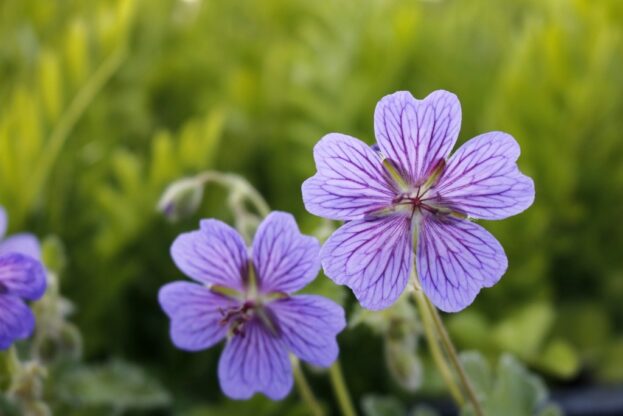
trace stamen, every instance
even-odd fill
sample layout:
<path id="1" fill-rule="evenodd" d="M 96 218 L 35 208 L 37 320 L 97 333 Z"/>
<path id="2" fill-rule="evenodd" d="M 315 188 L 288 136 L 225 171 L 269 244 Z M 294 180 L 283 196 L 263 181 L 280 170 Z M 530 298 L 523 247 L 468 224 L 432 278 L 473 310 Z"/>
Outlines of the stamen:
<path id="1" fill-rule="evenodd" d="M 436 184 L 441 175 L 445 169 L 446 165 L 446 161 L 442 157 L 436 164 L 432 170 L 424 184 L 420 187 L 424 192 Z"/>
<path id="2" fill-rule="evenodd" d="M 389 158 L 382 159 L 382 164 L 386 171 L 393 180 L 398 187 L 398 188 L 406 191 L 409 187 L 408 183 L 404 180 L 402 176 L 399 172 L 399 170 L 395 163 Z"/>

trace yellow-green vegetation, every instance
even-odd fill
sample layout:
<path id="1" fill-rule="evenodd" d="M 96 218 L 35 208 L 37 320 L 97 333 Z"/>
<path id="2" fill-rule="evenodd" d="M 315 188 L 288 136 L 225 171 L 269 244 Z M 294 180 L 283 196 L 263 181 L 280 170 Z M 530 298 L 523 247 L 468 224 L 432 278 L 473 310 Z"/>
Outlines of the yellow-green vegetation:
<path id="1" fill-rule="evenodd" d="M 456 92 L 464 106 L 460 143 L 483 131 L 500 130 L 511 133 L 521 145 L 520 168 L 536 182 L 536 199 L 533 208 L 509 220 L 485 223 L 505 247 L 511 266 L 499 285 L 483 293 L 467 311 L 446 319 L 459 348 L 478 348 L 493 362 L 506 350 L 556 383 L 575 378 L 582 366 L 599 382 L 623 382 L 623 225 L 620 220 L 623 195 L 623 3 L 618 0 L 430 0 L 426 1 L 192 0 L 7 0 L 0 2 L 0 202 L 10 214 L 12 231 L 30 229 L 42 236 L 54 233 L 63 241 L 68 260 L 62 290 L 77 306 L 73 319 L 82 332 L 87 358 L 118 356 L 137 362 L 159 376 L 173 393 L 216 413 L 215 403 L 222 399 L 215 376 L 217 350 L 190 356 L 173 350 L 168 339 L 166 320 L 156 302 L 159 286 L 181 276 L 167 255 L 176 234 L 195 227 L 199 217 L 212 216 L 231 221 L 223 190 L 208 186 L 199 216 L 171 225 L 154 208 L 169 182 L 210 168 L 234 172 L 245 177 L 262 192 L 272 208 L 292 211 L 308 233 L 322 222 L 304 211 L 299 185 L 315 172 L 311 148 L 326 132 L 339 131 L 373 142 L 372 112 L 378 99 L 397 90 L 409 90 L 419 98 L 438 88 Z M 384 360 L 370 360 L 379 355 L 378 334 L 357 330 L 341 338 L 343 367 L 354 397 L 370 391 L 388 391 L 386 379 L 369 375 L 386 374 Z M 278 415 L 287 404 L 267 404 L 258 398 L 249 404 Z M 343 289 L 334 285 L 320 285 L 329 297 L 339 297 Z M 231 402 L 222 409 L 243 410 Z M 350 293 L 345 302 L 350 311 Z"/>

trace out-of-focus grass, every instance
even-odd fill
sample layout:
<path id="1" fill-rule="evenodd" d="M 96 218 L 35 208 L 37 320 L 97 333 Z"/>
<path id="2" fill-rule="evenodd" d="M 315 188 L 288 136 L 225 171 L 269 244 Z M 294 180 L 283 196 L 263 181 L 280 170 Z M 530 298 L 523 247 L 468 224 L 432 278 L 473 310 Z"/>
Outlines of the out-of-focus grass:
<path id="1" fill-rule="evenodd" d="M 623 224 L 619 221 L 623 192 L 623 4 L 617 0 L 417 1 L 365 1 L 321 2 L 275 0 L 265 1 L 21 1 L 2 2 L 0 11 L 0 202 L 10 210 L 13 229 L 31 228 L 42 234 L 58 234 L 65 242 L 70 261 L 64 289 L 77 305 L 76 319 L 84 333 L 89 356 L 121 355 L 149 365 L 169 379 L 172 388 L 209 399 L 220 396 L 214 377 L 215 352 L 191 356 L 174 351 L 167 338 L 167 323 L 156 302 L 157 288 L 166 281 L 183 277 L 172 265 L 167 250 L 176 233 L 194 227 L 198 217 L 178 225 L 167 224 L 153 211 L 159 195 L 170 180 L 211 167 L 243 174 L 264 193 L 272 207 L 294 212 L 306 231 L 320 222 L 303 210 L 299 184 L 314 172 L 311 148 L 323 134 L 336 130 L 373 142 L 372 113 L 382 95 L 405 89 L 421 97 L 440 87 L 458 93 L 464 108 L 461 142 L 483 131 L 502 130 L 513 134 L 522 146 L 520 168 L 535 179 L 537 195 L 533 208 L 507 221 L 484 224 L 502 241 L 510 260 L 509 272 L 494 289 L 485 290 L 469 310 L 448 319 L 461 347 L 477 347 L 495 355 L 507 349 L 557 381 L 575 377 L 582 364 L 601 381 L 623 380 L 623 259 Z M 345 369 L 383 372 L 383 362 L 372 365 L 367 357 L 377 348 L 359 341 L 372 335 L 358 332 L 342 337 Z M 221 191 L 209 189 L 201 214 L 230 220 Z M 361 378 L 353 383 L 355 393 L 387 390 L 382 378 Z"/>

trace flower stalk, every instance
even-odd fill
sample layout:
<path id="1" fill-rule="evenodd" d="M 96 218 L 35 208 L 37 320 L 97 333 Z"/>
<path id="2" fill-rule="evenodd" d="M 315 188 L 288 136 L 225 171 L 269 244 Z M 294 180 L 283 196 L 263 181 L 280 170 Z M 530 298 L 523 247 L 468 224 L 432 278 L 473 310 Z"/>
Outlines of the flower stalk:
<path id="1" fill-rule="evenodd" d="M 472 406 L 477 416 L 485 416 L 472 385 L 461 363 L 456 350 L 437 310 L 428 299 L 425 295 L 420 286 L 415 264 L 412 271 L 415 278 L 415 284 L 414 297 L 421 315 L 429 347 L 434 360 L 447 386 L 452 397 L 459 406 L 463 406 L 466 400 L 455 382 L 445 357 L 447 356 L 450 362 L 458 376 L 468 401 Z M 441 345 L 445 351 L 445 356 L 441 349 Z"/>
<path id="2" fill-rule="evenodd" d="M 423 292 L 416 282 L 414 293 L 414 298 L 421 316 L 428 345 L 433 359 L 454 401 L 461 407 L 464 403 L 464 399 L 460 389 L 455 382 L 451 371 L 440 347 L 439 341 L 435 329 L 434 319 L 428 307 L 426 298 Z"/>
<path id="3" fill-rule="evenodd" d="M 427 298 L 425 300 L 433 318 L 434 322 L 448 355 L 450 358 L 455 369 L 459 376 L 469 400 L 473 407 L 475 412 L 479 416 L 483 416 L 484 414 L 477 397 L 475 391 L 459 358 L 457 352 L 443 323 L 441 316 L 437 310 Z"/>
<path id="4" fill-rule="evenodd" d="M 295 382 L 300 395 L 309 408 L 310 412 L 313 416 L 325 416 L 325 413 L 322 407 L 316 398 L 301 368 L 300 361 L 296 357 L 291 355 L 291 361 Z"/>
<path id="5" fill-rule="evenodd" d="M 343 416 L 356 416 L 356 412 L 353 405 L 344 379 L 339 360 L 335 360 L 337 361 L 331 366 L 329 370 L 331 382 L 335 393 Z"/>

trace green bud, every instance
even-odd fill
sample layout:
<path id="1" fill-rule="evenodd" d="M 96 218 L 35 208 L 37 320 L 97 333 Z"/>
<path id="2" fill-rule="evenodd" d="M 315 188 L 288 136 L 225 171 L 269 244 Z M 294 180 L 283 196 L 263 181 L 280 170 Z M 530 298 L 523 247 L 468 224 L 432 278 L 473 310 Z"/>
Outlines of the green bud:
<path id="1" fill-rule="evenodd" d="M 195 213 L 198 209 L 203 198 L 203 183 L 195 178 L 184 178 L 170 184 L 163 194 L 158 204 L 157 209 L 167 217 L 170 221 L 177 221 Z"/>
<path id="2" fill-rule="evenodd" d="M 47 269 L 55 273 L 60 274 L 66 265 L 66 257 L 64 245 L 60 239 L 56 236 L 52 235 L 53 236 L 47 236 L 42 242 L 42 259 Z"/>

